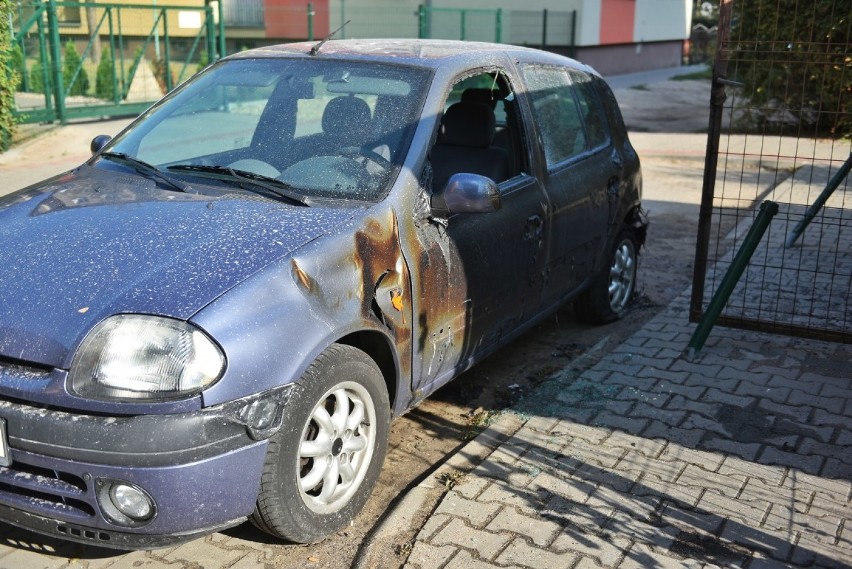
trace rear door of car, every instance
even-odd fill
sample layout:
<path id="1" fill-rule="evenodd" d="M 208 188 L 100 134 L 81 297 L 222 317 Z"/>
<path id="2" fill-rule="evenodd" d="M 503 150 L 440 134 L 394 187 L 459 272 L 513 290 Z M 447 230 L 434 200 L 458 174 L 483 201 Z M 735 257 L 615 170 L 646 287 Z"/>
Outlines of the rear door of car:
<path id="1" fill-rule="evenodd" d="M 608 192 L 617 190 L 622 171 L 621 159 L 612 144 L 605 115 L 588 74 L 556 65 L 522 64 L 521 69 L 527 85 L 527 93 L 537 130 L 544 184 L 549 198 L 551 221 L 547 268 L 548 279 L 544 294 L 544 305 L 559 302 L 566 294 L 579 288 L 598 268 L 607 243 L 610 207 Z"/>

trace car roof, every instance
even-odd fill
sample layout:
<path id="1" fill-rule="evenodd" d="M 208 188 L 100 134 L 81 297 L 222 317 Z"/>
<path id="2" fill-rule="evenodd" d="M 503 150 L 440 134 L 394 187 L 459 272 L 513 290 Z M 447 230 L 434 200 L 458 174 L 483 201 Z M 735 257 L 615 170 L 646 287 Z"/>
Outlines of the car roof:
<path id="1" fill-rule="evenodd" d="M 451 40 L 417 39 L 348 39 L 344 40 L 329 40 L 320 46 L 316 57 L 338 59 L 352 59 L 399 63 L 434 68 L 453 66 L 461 69 L 492 63 L 501 53 L 519 61 L 546 63 L 571 67 L 598 75 L 593 69 L 572 59 L 541 50 L 505 44 Z M 310 57 L 311 49 L 321 43 L 320 41 L 283 44 L 249 50 L 232 55 L 228 59 L 267 57 Z"/>

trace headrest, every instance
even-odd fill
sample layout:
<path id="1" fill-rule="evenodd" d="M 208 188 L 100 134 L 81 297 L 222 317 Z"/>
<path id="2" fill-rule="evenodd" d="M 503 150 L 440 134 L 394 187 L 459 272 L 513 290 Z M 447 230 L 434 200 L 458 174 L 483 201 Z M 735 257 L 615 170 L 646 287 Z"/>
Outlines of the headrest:
<path id="1" fill-rule="evenodd" d="M 483 88 L 469 88 L 462 91 L 461 101 L 464 102 L 479 103 L 484 104 L 494 110 L 499 96 L 499 92 L 491 89 Z"/>
<path id="2" fill-rule="evenodd" d="M 333 99 L 327 104 L 322 117 L 322 128 L 324 133 L 351 133 L 355 131 L 359 133 L 364 132 L 371 119 L 371 113 L 368 104 L 362 99 L 352 96 L 341 96 Z"/>
<path id="3" fill-rule="evenodd" d="M 443 144 L 483 148 L 491 145 L 495 132 L 495 119 L 494 112 L 488 107 L 480 103 L 460 102 L 450 106 L 444 114 L 439 141 Z"/>

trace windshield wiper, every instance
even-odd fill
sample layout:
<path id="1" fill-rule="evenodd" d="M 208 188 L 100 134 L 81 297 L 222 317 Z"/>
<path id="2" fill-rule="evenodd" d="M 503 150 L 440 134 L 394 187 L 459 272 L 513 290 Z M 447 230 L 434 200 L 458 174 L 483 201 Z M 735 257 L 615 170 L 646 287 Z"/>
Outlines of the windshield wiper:
<path id="1" fill-rule="evenodd" d="M 187 192 L 189 185 L 169 177 L 156 167 L 146 162 L 125 153 L 117 152 L 102 152 L 99 157 L 125 163 L 133 167 L 136 172 L 142 175 L 159 180 L 174 189 L 181 192 Z"/>
<path id="2" fill-rule="evenodd" d="M 291 186 L 275 178 L 248 171 L 217 165 L 179 164 L 166 167 L 170 171 L 183 171 L 209 173 L 223 175 L 241 182 L 243 187 L 248 184 L 261 188 L 278 196 L 300 205 L 310 206 L 310 199 L 293 191 Z"/>

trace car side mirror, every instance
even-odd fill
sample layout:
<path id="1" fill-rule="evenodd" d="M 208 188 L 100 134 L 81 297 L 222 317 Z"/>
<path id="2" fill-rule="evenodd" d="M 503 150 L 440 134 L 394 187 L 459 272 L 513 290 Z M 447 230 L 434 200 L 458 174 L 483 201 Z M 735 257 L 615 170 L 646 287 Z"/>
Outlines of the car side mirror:
<path id="1" fill-rule="evenodd" d="M 434 214 L 445 216 L 458 213 L 486 213 L 498 211 L 501 207 L 501 200 L 499 190 L 496 183 L 490 178 L 476 174 L 464 173 L 457 173 L 452 176 L 445 187 L 440 193 L 434 194 L 431 199 L 431 207 Z"/>
<path id="2" fill-rule="evenodd" d="M 92 155 L 97 154 L 112 138 L 108 135 L 103 134 L 97 136 L 93 138 L 90 144 L 90 148 Z"/>

